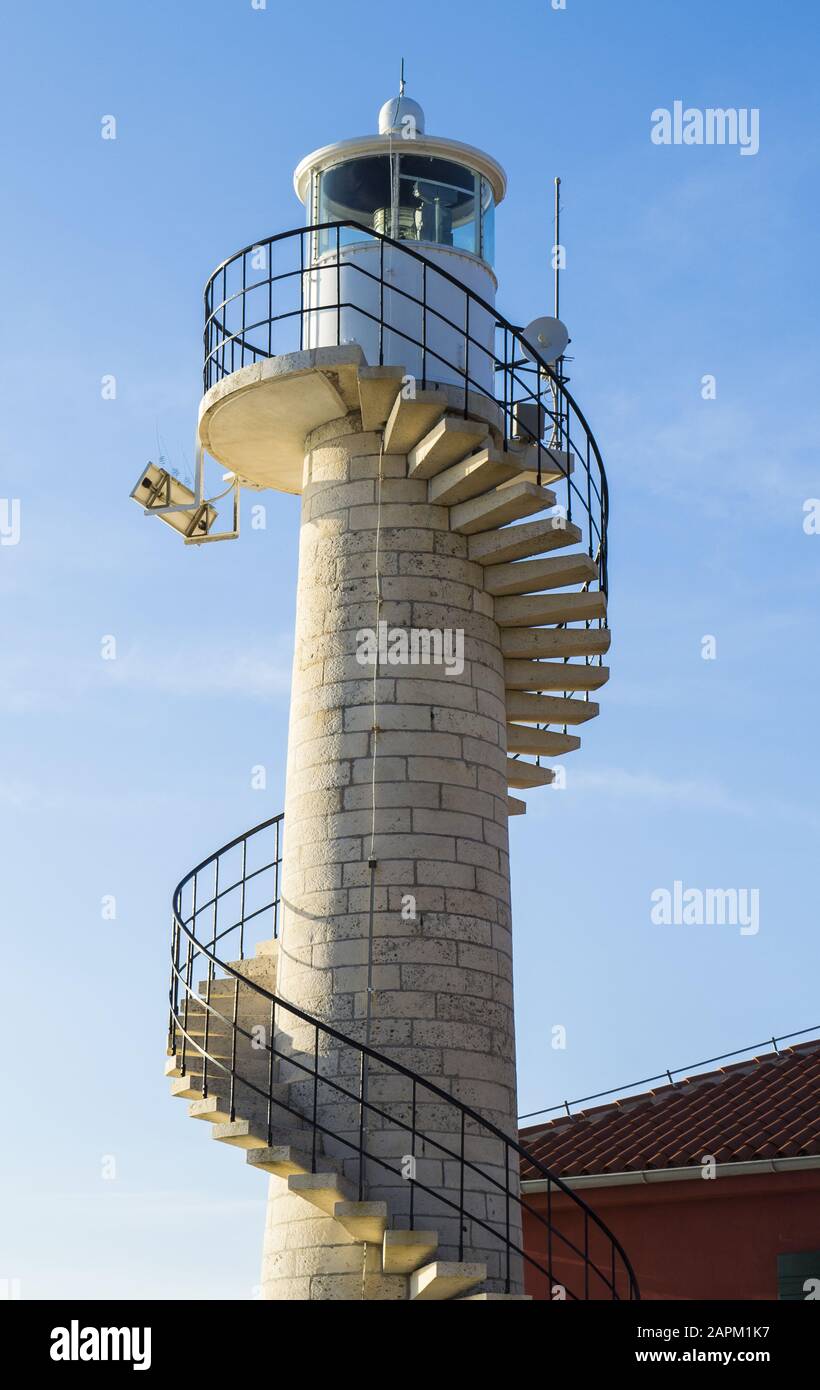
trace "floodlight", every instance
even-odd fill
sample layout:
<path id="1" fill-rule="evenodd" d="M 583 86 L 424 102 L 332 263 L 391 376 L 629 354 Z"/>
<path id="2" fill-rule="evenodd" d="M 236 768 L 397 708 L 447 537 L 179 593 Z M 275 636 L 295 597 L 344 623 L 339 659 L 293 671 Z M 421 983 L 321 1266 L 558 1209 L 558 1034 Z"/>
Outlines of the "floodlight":
<path id="1" fill-rule="evenodd" d="M 155 515 L 188 540 L 206 539 L 217 517 L 217 510 L 207 501 L 197 502 L 196 494 L 166 470 L 150 462 L 141 474 L 130 495 L 145 511 Z"/>

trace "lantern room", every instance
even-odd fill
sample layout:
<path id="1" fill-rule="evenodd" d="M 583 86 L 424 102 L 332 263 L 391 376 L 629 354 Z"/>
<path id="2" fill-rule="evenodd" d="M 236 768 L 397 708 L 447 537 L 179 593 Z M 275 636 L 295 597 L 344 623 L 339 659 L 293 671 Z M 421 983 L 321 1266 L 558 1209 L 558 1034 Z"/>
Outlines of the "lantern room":
<path id="1" fill-rule="evenodd" d="M 306 223 L 312 227 L 307 286 L 306 347 L 320 348 L 342 343 L 359 343 L 371 363 L 382 360 L 405 364 L 408 373 L 426 381 L 448 384 L 462 383 L 467 369 L 474 389 L 493 394 L 493 331 L 491 314 L 474 309 L 472 323 L 466 323 L 464 287 L 494 306 L 497 283 L 493 269 L 495 209 L 506 192 L 506 177 L 500 165 L 487 154 L 461 142 L 427 135 L 423 109 L 403 94 L 381 107 L 378 134 L 333 143 L 308 155 L 295 170 L 294 186 L 306 209 Z M 430 264 L 441 274 L 429 274 Z"/>

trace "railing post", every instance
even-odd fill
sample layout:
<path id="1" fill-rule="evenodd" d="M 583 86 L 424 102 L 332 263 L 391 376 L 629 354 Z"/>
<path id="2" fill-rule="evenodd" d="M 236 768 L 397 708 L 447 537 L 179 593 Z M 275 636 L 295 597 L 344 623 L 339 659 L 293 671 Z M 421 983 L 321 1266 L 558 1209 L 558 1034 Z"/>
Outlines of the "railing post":
<path id="1" fill-rule="evenodd" d="M 304 347 L 304 319 L 305 309 L 304 300 L 305 256 L 305 233 L 299 236 L 300 250 L 300 313 L 299 317 L 300 329 L 300 352 Z M 271 274 L 272 272 L 272 245 L 271 247 Z"/>
<path id="2" fill-rule="evenodd" d="M 203 371 L 203 390 L 206 394 L 210 385 L 211 345 L 212 328 L 211 311 L 211 304 L 213 285 L 212 278 L 206 287 L 204 297 L 205 321 L 203 331 L 203 350 L 204 354 Z"/>
<path id="3" fill-rule="evenodd" d="M 365 1121 L 366 1095 L 368 1080 L 367 1055 L 363 1050 L 360 1054 L 360 1085 L 359 1108 L 359 1164 L 358 1187 L 358 1201 L 364 1201 L 365 1169 Z"/>
<path id="4" fill-rule="evenodd" d="M 427 381 L 426 376 L 427 354 L 427 290 L 428 268 L 427 262 L 425 260 L 422 270 L 422 281 L 423 279 L 422 292 L 422 389 L 426 389 Z"/>
<path id="5" fill-rule="evenodd" d="M 222 270 L 222 312 L 223 316 L 222 331 L 221 354 L 221 375 L 223 378 L 226 374 L 226 360 L 227 326 L 225 319 L 227 308 L 227 265 Z"/>
<path id="6" fill-rule="evenodd" d="M 509 1293 L 511 1286 L 511 1242 L 510 1219 L 510 1175 L 509 1171 L 510 1151 L 509 1143 L 505 1143 L 505 1221 L 506 1257 L 505 1292 Z"/>
<path id="7" fill-rule="evenodd" d="M 336 276 L 337 298 L 337 347 L 341 345 L 341 264 L 340 253 L 341 249 L 340 234 L 341 226 L 337 223 L 336 230 Z"/>
<path id="8" fill-rule="evenodd" d="M 379 243 L 378 288 L 378 361 L 379 367 L 384 367 L 385 361 L 385 243 L 382 239 Z"/>
<path id="9" fill-rule="evenodd" d="M 572 490 L 571 465 L 568 426 L 565 430 L 565 410 L 567 423 L 569 416 L 569 405 L 562 390 L 560 396 L 559 421 L 559 450 L 566 455 L 567 513 L 567 521 L 572 522 Z"/>
<path id="10" fill-rule="evenodd" d="M 471 299 L 468 292 L 466 298 L 465 323 L 465 358 L 464 377 L 465 381 L 464 404 L 464 414 L 467 419 L 469 410 L 469 371 L 470 349 L 470 309 Z"/>
<path id="11" fill-rule="evenodd" d="M 586 463 L 587 485 L 587 500 L 589 543 L 589 554 L 592 559 L 593 553 L 592 501 L 591 476 L 590 445 L 590 440 L 587 432 L 586 439 Z"/>
<path id="12" fill-rule="evenodd" d="M 209 959 L 206 981 L 206 989 L 204 999 L 203 1060 L 203 1071 L 202 1094 L 203 1098 L 208 1097 L 208 1049 L 210 1038 L 210 1001 L 211 983 L 213 975 L 213 965 Z"/>
<path id="13" fill-rule="evenodd" d="M 192 970 L 192 944 L 189 939 L 187 948 L 186 971 L 185 989 L 183 1007 L 183 1031 L 181 1049 L 181 1070 L 183 1075 L 185 1074 L 188 1037 L 187 1033 L 188 1025 L 190 990 Z"/>
<path id="14" fill-rule="evenodd" d="M 247 848 L 247 836 L 242 841 L 241 875 L 240 884 L 239 947 L 239 959 L 244 960 L 245 897 L 246 883 Z"/>
<path id="15" fill-rule="evenodd" d="M 211 987 L 214 976 L 214 970 L 213 961 L 208 957 L 208 967 L 205 1000 L 205 1007 L 203 1047 L 203 1098 L 208 1096 L 208 1050 L 210 1035 L 210 1013 Z M 219 874 L 220 859 L 217 855 L 214 868 L 214 886 L 212 920 L 212 932 L 211 951 L 215 953 L 218 918 Z"/>
<path id="16" fill-rule="evenodd" d="M 538 432 L 537 445 L 537 485 L 541 487 L 542 479 L 542 432 L 541 421 L 543 380 L 540 366 L 536 366 L 537 382 L 536 423 L 536 431 Z"/>
<path id="17" fill-rule="evenodd" d="M 234 979 L 234 1000 L 232 1030 L 231 1055 L 230 1096 L 230 1117 L 232 1123 L 236 1118 L 235 1109 L 236 1056 L 237 1048 L 238 1018 L 239 981 Z"/>
<path id="18" fill-rule="evenodd" d="M 463 1261 L 464 1253 L 464 1241 L 465 1219 L 464 1203 L 465 1171 L 464 1163 L 465 1157 L 465 1111 L 461 1108 L 460 1155 L 460 1179 L 459 1202 L 459 1261 Z"/>
<path id="19" fill-rule="evenodd" d="M 318 1094 L 318 1082 L 319 1072 L 318 1068 L 319 1058 L 319 1023 L 315 1027 L 314 1060 L 314 1077 L 312 1123 L 313 1132 L 312 1139 L 312 1171 L 316 1173 L 317 1145 Z"/>
<path id="20" fill-rule="evenodd" d="M 512 432 L 512 403 L 509 379 L 508 362 L 509 345 L 508 340 L 508 329 L 505 325 L 503 332 L 503 357 L 502 368 L 503 390 L 504 438 L 504 449 L 507 450 L 509 438 Z"/>
<path id="21" fill-rule="evenodd" d="M 241 324 L 241 366 L 245 366 L 245 340 L 246 318 L 246 299 L 247 277 L 247 253 L 243 251 L 242 258 L 242 290 L 241 299 L 242 303 Z"/>
<path id="22" fill-rule="evenodd" d="M 275 1027 L 275 1001 L 272 997 L 270 1011 L 270 1026 L 268 1042 L 269 1059 L 268 1066 L 268 1092 L 267 1115 L 267 1133 L 268 1147 L 272 1146 L 273 1135 L 272 1114 L 273 1098 L 272 1098 L 274 1070 L 274 1059 L 275 1051 L 274 1047 Z"/>
<path id="23" fill-rule="evenodd" d="M 183 1040 L 182 1045 L 181 1068 L 183 1075 L 185 1075 L 189 1005 L 192 983 L 193 951 L 193 942 L 189 936 L 187 946 L 185 989 L 183 1012 Z M 195 874 L 192 881 L 192 892 L 190 925 L 193 937 L 196 937 L 196 925 L 197 875 Z"/>
<path id="24" fill-rule="evenodd" d="M 417 1084 L 415 1076 L 412 1083 L 411 1116 L 411 1155 L 412 1161 L 410 1177 L 410 1196 L 409 1229 L 414 1230 L 415 1179 L 416 1147 L 417 1096 Z"/>
<path id="25" fill-rule="evenodd" d="M 274 868 L 274 890 L 273 913 L 273 938 L 278 939 L 279 910 L 280 904 L 280 892 L 279 883 L 281 858 L 280 839 L 280 820 L 276 820 L 275 825 Z"/>
<path id="26" fill-rule="evenodd" d="M 169 993 L 169 1007 L 168 1051 L 171 1055 L 176 1056 L 176 1029 L 178 1005 L 178 994 L 179 950 L 180 946 L 179 929 L 176 912 L 172 912 L 172 966 Z"/>

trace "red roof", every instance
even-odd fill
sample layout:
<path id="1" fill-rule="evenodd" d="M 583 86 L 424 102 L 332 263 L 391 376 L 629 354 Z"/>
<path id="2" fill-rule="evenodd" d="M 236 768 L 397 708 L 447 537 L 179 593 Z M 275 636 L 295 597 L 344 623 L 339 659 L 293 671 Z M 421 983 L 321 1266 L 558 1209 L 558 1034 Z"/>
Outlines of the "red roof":
<path id="1" fill-rule="evenodd" d="M 642 1094 L 634 1095 L 521 1130 L 520 1142 L 559 1176 L 566 1177 L 700 1165 L 705 1155 L 712 1154 L 719 1164 L 820 1155 L 820 1038 L 815 1040 L 682 1080 Z M 539 1178 L 539 1172 L 522 1159 L 521 1178 Z"/>

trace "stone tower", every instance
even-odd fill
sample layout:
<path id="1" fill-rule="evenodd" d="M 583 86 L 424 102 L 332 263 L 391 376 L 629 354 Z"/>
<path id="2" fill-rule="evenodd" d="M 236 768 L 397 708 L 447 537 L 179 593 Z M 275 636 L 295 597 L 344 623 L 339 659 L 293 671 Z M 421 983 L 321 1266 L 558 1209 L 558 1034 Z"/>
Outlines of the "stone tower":
<path id="1" fill-rule="evenodd" d="M 556 773 L 542 761 L 578 748 L 570 729 L 598 713 L 589 696 L 606 681 L 606 485 L 597 447 L 557 372 L 495 308 L 494 217 L 507 185 L 496 160 L 470 146 L 426 134 L 422 109 L 403 95 L 381 108 L 378 134 L 325 146 L 301 162 L 294 177 L 308 227 L 247 247 L 216 271 L 206 289 L 205 386 L 199 425 L 201 445 L 245 486 L 300 494 L 300 548 L 282 854 L 276 853 L 275 934 L 248 960 L 248 837 L 242 837 L 240 944 L 222 979 L 222 895 L 216 886 L 209 952 L 200 927 L 202 892 L 188 917 L 177 893 L 169 1073 L 195 1114 L 271 1176 L 262 1275 L 262 1297 L 273 1299 L 521 1297 L 523 1258 L 518 1170 L 508 818 L 527 809 L 513 791 L 548 785 Z"/>

